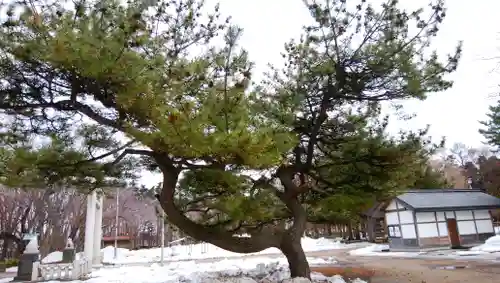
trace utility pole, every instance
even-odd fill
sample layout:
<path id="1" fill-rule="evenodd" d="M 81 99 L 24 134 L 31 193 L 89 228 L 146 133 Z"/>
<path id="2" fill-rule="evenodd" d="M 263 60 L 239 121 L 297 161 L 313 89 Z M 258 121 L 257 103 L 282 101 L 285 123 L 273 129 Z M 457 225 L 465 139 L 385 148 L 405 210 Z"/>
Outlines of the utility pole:
<path id="1" fill-rule="evenodd" d="M 116 206 L 115 225 L 115 230 L 114 248 L 114 258 L 116 261 L 117 257 L 118 239 L 118 231 L 119 213 L 119 197 L 120 189 L 118 186 L 116 189 Z"/>
<path id="2" fill-rule="evenodd" d="M 163 209 L 160 208 L 161 212 L 161 250 L 160 261 L 160 265 L 163 266 L 164 256 L 165 238 L 165 214 L 163 210 Z"/>

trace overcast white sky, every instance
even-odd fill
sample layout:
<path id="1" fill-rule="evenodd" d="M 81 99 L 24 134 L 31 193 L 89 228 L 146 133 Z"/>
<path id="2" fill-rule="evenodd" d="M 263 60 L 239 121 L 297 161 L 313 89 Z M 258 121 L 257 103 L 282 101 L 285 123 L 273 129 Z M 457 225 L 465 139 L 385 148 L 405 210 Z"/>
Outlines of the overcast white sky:
<path id="1" fill-rule="evenodd" d="M 418 129 L 430 124 L 430 135 L 438 141 L 442 136 L 446 137 L 448 146 L 459 141 L 470 146 L 482 146 L 482 136 L 477 132 L 480 126 L 479 121 L 484 120 L 489 105 L 495 102 L 498 97 L 495 93 L 500 92 L 500 68 L 495 73 L 495 68 L 500 66 L 500 60 L 486 60 L 487 58 L 500 57 L 500 28 L 498 16 L 500 0 L 456 1 L 448 0 L 448 12 L 440 33 L 436 39 L 433 47 L 444 54 L 453 50 L 459 40 L 464 40 L 463 56 L 458 69 L 452 77 L 455 82 L 453 87 L 445 92 L 432 94 L 426 101 L 410 101 L 404 104 L 406 111 L 418 115 L 412 121 L 402 122 L 395 119 L 391 119 L 390 130 L 396 132 L 400 129 Z M 221 4 L 221 12 L 225 15 L 231 15 L 234 23 L 240 26 L 244 29 L 241 45 L 249 51 L 250 57 L 256 64 L 256 74 L 264 72 L 268 63 L 279 63 L 283 44 L 292 38 L 296 38 L 300 35 L 302 26 L 311 20 L 302 0 L 207 0 L 207 5 Z M 426 4 L 428 0 L 400 0 L 402 7 L 411 9 Z M 153 184 L 160 179 L 147 173 L 143 179 L 145 184 Z"/>
<path id="2" fill-rule="evenodd" d="M 500 91 L 500 67 L 496 73 L 495 68 L 500 65 L 500 60 L 484 60 L 496 56 L 500 58 L 500 28 L 498 16 L 500 0 L 478 0 L 474 2 L 466 1 L 448 0 L 448 12 L 440 33 L 433 47 L 444 54 L 453 50 L 459 40 L 464 40 L 463 56 L 458 70 L 452 77 L 455 82 L 453 87 L 445 92 L 433 94 L 425 101 L 411 101 L 404 104 L 405 110 L 418 116 L 411 121 L 403 122 L 393 119 L 390 125 L 390 130 L 396 132 L 400 129 L 417 129 L 430 125 L 430 135 L 437 140 L 442 136 L 446 137 L 448 146 L 456 142 L 461 142 L 471 146 L 481 146 L 482 138 L 478 131 L 480 126 L 479 121 L 484 119 L 489 105 L 496 101 L 496 93 Z M 302 26 L 311 20 L 301 0 L 207 0 L 207 5 L 221 4 L 221 12 L 225 15 L 231 15 L 234 23 L 240 26 L 244 29 L 241 45 L 249 51 L 250 57 L 256 64 L 256 73 L 263 73 L 268 63 L 279 63 L 281 51 L 285 42 L 300 35 Z M 428 0 L 400 0 L 402 7 L 413 8 L 426 4 Z M 143 179 L 145 184 L 153 184 L 160 179 L 147 173 Z"/>
<path id="3" fill-rule="evenodd" d="M 450 142 L 462 142 L 472 146 L 481 144 L 481 137 L 477 132 L 479 125 L 478 121 L 483 119 L 488 106 L 493 101 L 492 97 L 500 88 L 496 87 L 500 80 L 500 70 L 496 75 L 493 71 L 498 62 L 482 59 L 500 55 L 500 28 L 498 16 L 500 0 L 477 0 L 472 6 L 470 1 L 448 1 L 448 13 L 440 33 L 433 47 L 443 54 L 453 50 L 459 40 L 464 40 L 463 58 L 458 70 L 453 76 L 455 86 L 447 92 L 432 94 L 426 102 L 411 102 L 406 104 L 406 109 L 418 114 L 414 122 L 402 124 L 396 122 L 393 128 L 405 127 L 418 128 L 430 123 L 432 137 L 446 136 Z M 311 20 L 301 0 L 218 0 L 208 0 L 208 4 L 220 2 L 222 13 L 233 16 L 233 21 L 244 29 L 241 45 L 249 50 L 250 57 L 257 65 L 257 73 L 264 71 L 267 63 L 279 62 L 283 44 L 291 38 L 300 36 L 302 26 Z M 426 5 L 427 0 L 400 0 L 402 7 L 416 8 Z"/>

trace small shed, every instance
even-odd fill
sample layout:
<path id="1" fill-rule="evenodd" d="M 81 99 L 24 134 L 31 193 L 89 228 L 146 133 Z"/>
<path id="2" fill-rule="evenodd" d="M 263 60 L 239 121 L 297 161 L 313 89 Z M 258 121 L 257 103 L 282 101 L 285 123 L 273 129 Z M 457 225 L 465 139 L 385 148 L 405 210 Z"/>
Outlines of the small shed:
<path id="1" fill-rule="evenodd" d="M 500 208 L 500 199 L 487 194 L 481 190 L 465 189 L 439 189 L 437 190 L 427 190 L 409 191 L 394 198 L 388 202 L 384 210 L 390 250 L 415 250 L 444 247 L 458 248 L 482 243 L 494 234 L 493 222 L 490 210 Z"/>

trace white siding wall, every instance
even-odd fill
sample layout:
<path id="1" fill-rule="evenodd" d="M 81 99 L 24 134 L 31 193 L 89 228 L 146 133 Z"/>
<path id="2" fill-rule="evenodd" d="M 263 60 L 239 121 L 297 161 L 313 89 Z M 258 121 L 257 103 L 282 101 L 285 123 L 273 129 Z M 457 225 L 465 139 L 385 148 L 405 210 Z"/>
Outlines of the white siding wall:
<path id="1" fill-rule="evenodd" d="M 423 238 L 432 237 L 436 237 L 439 235 L 436 223 L 425 223 L 421 224 L 417 224 L 419 237 Z"/>
<path id="2" fill-rule="evenodd" d="M 447 211 L 446 213 L 445 211 L 446 218 L 451 219 L 455 219 L 455 216 L 453 211 Z"/>
<path id="3" fill-rule="evenodd" d="M 416 215 L 417 223 L 428 222 L 436 222 L 435 213 L 433 212 L 417 212 Z"/>
<path id="4" fill-rule="evenodd" d="M 401 225 L 402 238 L 409 239 L 417 239 L 415 226 L 414 224 L 408 224 L 406 225 Z"/>
<path id="5" fill-rule="evenodd" d="M 399 215 L 401 224 L 401 228 L 402 238 L 407 239 L 416 239 L 417 237 L 414 221 L 413 211 L 407 210 L 403 210 L 405 211 L 399 211 Z"/>
<path id="6" fill-rule="evenodd" d="M 491 220 L 476 220 L 477 231 L 479 234 L 486 233 L 494 233 L 494 229 Z"/>
<path id="7" fill-rule="evenodd" d="M 474 219 L 472 211 L 456 211 L 455 213 L 457 221 L 466 220 L 472 220 Z"/>
<path id="8" fill-rule="evenodd" d="M 470 235 L 494 232 L 490 213 L 486 210 L 477 210 L 475 211 L 469 210 L 467 211 L 426 212 L 416 212 L 415 216 L 416 220 L 415 226 L 410 224 L 413 223 L 412 211 L 399 211 L 399 216 L 401 223 L 402 236 L 405 238 L 409 238 L 416 237 L 417 233 L 420 238 L 437 237 L 448 237 L 448 231 L 446 219 L 456 219 L 458 228 L 459 235 Z"/>
<path id="9" fill-rule="evenodd" d="M 394 200 L 387 206 L 385 215 L 386 219 L 386 223 L 388 227 L 389 237 L 412 239 L 417 239 L 416 230 L 414 222 L 413 212 L 408 210 L 402 205 L 395 200 Z"/>
<path id="10" fill-rule="evenodd" d="M 488 210 L 475 210 L 473 212 L 476 223 L 477 231 L 478 234 L 489 233 L 494 233 L 494 230 L 492 221 L 491 216 Z"/>
<path id="11" fill-rule="evenodd" d="M 491 219 L 491 216 L 488 210 L 475 210 L 474 213 L 475 219 Z"/>
<path id="12" fill-rule="evenodd" d="M 420 238 L 439 237 L 444 237 L 448 236 L 447 226 L 446 221 L 446 212 L 416 212 L 417 225 L 418 233 Z M 453 212 L 450 214 L 454 216 Z"/>
<path id="13" fill-rule="evenodd" d="M 399 225 L 398 213 L 396 212 L 388 212 L 385 214 L 386 218 L 387 225 Z"/>
<path id="14" fill-rule="evenodd" d="M 446 222 L 446 219 L 456 219 L 457 221 L 458 231 L 460 235 L 470 235 L 486 233 L 494 233 L 491 216 L 488 210 L 469 210 L 467 211 L 458 211 L 436 212 L 438 223 L 440 236 L 447 236 L 448 234 Z"/>
<path id="15" fill-rule="evenodd" d="M 397 207 L 396 200 L 392 200 L 390 204 L 387 206 L 386 210 L 397 210 Z"/>
<path id="16" fill-rule="evenodd" d="M 439 222 L 443 222 L 446 221 L 445 213 L 443 212 L 436 212 L 437 221 Z"/>
<path id="17" fill-rule="evenodd" d="M 413 211 L 405 210 L 403 211 L 399 211 L 399 215 L 401 224 L 410 224 L 414 223 L 413 215 Z"/>
<path id="18" fill-rule="evenodd" d="M 448 236 L 448 230 L 446 220 L 448 218 L 454 219 L 455 215 L 453 211 L 448 211 L 446 212 L 436 212 L 436 216 L 438 223 L 437 222 L 439 235 L 440 237 L 444 237 Z"/>
<path id="19" fill-rule="evenodd" d="M 444 237 L 444 236 L 448 236 L 448 231 L 446 222 L 439 222 L 438 224 L 439 236 Z"/>
<path id="20" fill-rule="evenodd" d="M 472 235 L 476 234 L 476 230 L 474 221 L 473 220 L 471 221 L 457 221 L 458 231 L 460 235 Z"/>

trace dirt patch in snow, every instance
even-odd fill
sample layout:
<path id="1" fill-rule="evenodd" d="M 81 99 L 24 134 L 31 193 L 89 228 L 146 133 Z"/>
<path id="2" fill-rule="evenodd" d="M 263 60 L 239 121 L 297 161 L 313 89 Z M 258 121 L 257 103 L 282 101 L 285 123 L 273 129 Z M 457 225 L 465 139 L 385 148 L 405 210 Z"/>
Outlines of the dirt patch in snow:
<path id="1" fill-rule="evenodd" d="M 344 278 L 360 278 L 368 282 L 375 273 L 374 269 L 369 269 L 359 266 L 319 266 L 317 267 L 313 267 L 310 269 L 314 272 L 320 273 L 328 277 L 336 275 L 340 275 Z"/>

